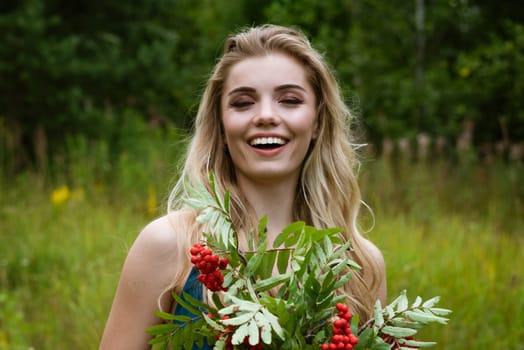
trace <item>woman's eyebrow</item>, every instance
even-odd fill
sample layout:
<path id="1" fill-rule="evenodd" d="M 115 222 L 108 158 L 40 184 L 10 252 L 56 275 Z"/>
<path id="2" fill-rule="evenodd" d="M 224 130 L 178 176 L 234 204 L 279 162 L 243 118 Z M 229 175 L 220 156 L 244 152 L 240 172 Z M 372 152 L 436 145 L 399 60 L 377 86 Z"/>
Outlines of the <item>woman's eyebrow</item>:
<path id="1" fill-rule="evenodd" d="M 302 86 L 295 84 L 284 84 L 278 86 L 273 90 L 278 91 L 292 89 L 297 89 L 306 92 L 305 88 L 302 87 Z"/>
<path id="2" fill-rule="evenodd" d="M 227 95 L 229 96 L 236 93 L 242 92 L 246 93 L 245 92 L 253 93 L 257 91 L 254 88 L 246 86 L 240 86 L 230 91 Z"/>
<path id="3" fill-rule="evenodd" d="M 240 86 L 228 92 L 227 96 L 229 96 L 236 93 L 255 93 L 257 89 L 247 86 Z M 295 84 L 285 84 L 277 86 L 274 90 L 278 92 L 278 91 L 294 89 L 300 90 L 306 92 L 306 89 L 299 85 Z"/>

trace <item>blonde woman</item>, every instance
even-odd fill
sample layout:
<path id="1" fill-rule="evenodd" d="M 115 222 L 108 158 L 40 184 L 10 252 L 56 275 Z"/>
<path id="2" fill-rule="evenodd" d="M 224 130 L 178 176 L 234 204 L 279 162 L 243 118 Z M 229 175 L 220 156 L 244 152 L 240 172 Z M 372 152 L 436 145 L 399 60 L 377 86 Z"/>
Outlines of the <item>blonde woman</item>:
<path id="1" fill-rule="evenodd" d="M 173 304 L 171 292 L 189 291 L 202 300 L 203 290 L 190 288 L 195 278 L 189 256 L 189 248 L 200 239 L 202 228 L 195 223 L 196 213 L 183 205 L 184 190 L 183 181 L 207 184 L 212 171 L 221 190 L 230 189 L 232 215 L 241 245 L 245 244 L 246 234 L 264 214 L 268 216 L 268 237 L 270 241 L 290 222 L 301 220 L 318 228 L 343 227 L 347 239 L 351 239 L 354 250 L 348 253 L 362 267 L 344 288 L 350 307 L 364 319 L 371 315 L 373 303 L 379 298 L 385 304 L 386 284 L 384 263 L 381 251 L 358 232 L 356 222 L 361 199 L 354 170 L 357 164 L 349 130 L 352 115 L 344 103 L 335 77 L 323 58 L 302 33 L 292 28 L 270 25 L 264 25 L 247 29 L 228 38 L 225 44 L 224 54 L 216 65 L 208 82 L 196 117 L 194 135 L 189 146 L 181 176 L 170 196 L 168 214 L 148 224 L 140 234 L 129 251 L 102 339 L 101 349 L 149 349 L 146 328 L 161 322 L 153 313 L 159 308 L 183 314 L 183 309 Z"/>

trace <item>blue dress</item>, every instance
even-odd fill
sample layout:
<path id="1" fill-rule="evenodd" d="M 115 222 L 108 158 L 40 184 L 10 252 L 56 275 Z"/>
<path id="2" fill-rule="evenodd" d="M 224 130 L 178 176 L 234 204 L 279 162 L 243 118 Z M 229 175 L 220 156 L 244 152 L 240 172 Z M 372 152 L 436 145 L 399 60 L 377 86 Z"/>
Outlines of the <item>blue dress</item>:
<path id="1" fill-rule="evenodd" d="M 184 292 L 188 294 L 192 297 L 198 300 L 203 301 L 203 288 L 201 282 L 197 279 L 199 272 L 193 267 L 187 279 L 180 295 L 183 300 L 183 294 Z M 182 315 L 186 316 L 195 317 L 196 315 L 192 313 L 185 308 L 181 305 L 177 304 L 174 311 L 174 315 Z M 213 348 L 205 342 L 204 343 L 203 347 L 199 347 L 195 344 L 192 348 L 192 350 L 210 350 Z"/>

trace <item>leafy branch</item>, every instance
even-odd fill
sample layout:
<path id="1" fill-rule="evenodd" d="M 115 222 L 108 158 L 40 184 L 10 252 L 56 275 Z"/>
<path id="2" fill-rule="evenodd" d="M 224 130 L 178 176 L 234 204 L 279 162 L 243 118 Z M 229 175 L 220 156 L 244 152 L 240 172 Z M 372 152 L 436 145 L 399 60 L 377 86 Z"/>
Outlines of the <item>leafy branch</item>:
<path id="1" fill-rule="evenodd" d="M 246 347 L 270 349 L 315 349 L 332 341 L 335 333 L 327 327 L 332 322 L 336 307 L 346 302 L 346 296 L 336 292 L 350 281 L 353 271 L 361 267 L 348 257 L 352 242 L 344 239 L 339 228 L 318 229 L 299 221 L 287 225 L 275 239 L 272 248 L 268 246 L 266 225 L 267 217 L 261 218 L 257 228 L 257 237 L 251 232 L 247 252 L 240 251 L 229 208 L 229 191 L 221 198 L 212 174 L 210 180 L 210 191 L 204 186 L 186 188 L 190 197 L 185 202 L 199 211 L 198 222 L 207 225 L 209 232 L 203 234 L 206 246 L 228 259 L 230 265 L 219 273 L 221 286 L 212 293 L 213 307 L 184 294 L 184 298 L 173 294 L 174 300 L 196 316 L 192 317 L 161 313 L 157 315 L 171 323 L 153 327 L 148 331 L 155 336 L 151 343 L 172 344 L 176 348 L 190 349 L 193 342 L 201 344 L 207 339 L 217 350 Z M 428 347 L 436 343 L 417 341 L 412 339 L 419 329 L 432 322 L 446 324 L 450 310 L 435 307 L 438 297 L 424 301 L 419 297 L 410 305 L 404 290 L 392 303 L 383 308 L 380 301 L 376 301 L 373 317 L 358 327 L 358 315 L 351 320 L 351 316 L 347 316 L 347 326 L 353 334 L 358 335 L 358 342 L 354 350 L 364 350 L 408 349 L 407 347 Z"/>
<path id="2" fill-rule="evenodd" d="M 420 296 L 417 296 L 414 302 L 410 305 L 405 289 L 396 299 L 383 309 L 378 299 L 375 305 L 374 314 L 373 318 L 369 319 L 358 328 L 357 334 L 367 336 L 371 333 L 379 337 L 375 337 L 375 344 L 385 343 L 381 339 L 391 339 L 400 346 L 399 349 L 409 349 L 402 346 L 421 347 L 430 347 L 437 344 L 434 342 L 428 342 L 413 340 L 412 337 L 422 328 L 431 323 L 447 324 L 448 318 L 444 317 L 450 314 L 452 310 L 434 307 L 440 301 L 440 297 L 434 297 L 424 302 Z M 365 349 L 369 349 L 366 347 L 357 347 L 356 350 Z M 363 341 L 360 346 L 365 346 Z"/>

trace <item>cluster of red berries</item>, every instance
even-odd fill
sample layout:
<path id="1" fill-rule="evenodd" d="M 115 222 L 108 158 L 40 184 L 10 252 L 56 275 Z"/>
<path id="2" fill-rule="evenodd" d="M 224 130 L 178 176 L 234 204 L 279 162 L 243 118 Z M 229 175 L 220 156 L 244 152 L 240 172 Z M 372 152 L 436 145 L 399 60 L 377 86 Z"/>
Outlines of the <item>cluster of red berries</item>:
<path id="1" fill-rule="evenodd" d="M 352 315 L 348 308 L 348 306 L 341 303 L 337 303 L 336 308 L 338 311 L 337 318 L 333 322 L 333 335 L 330 343 L 324 344 L 321 345 L 321 350 L 352 350 L 356 346 L 358 342 L 358 338 L 352 333 L 351 327 L 351 323 Z"/>
<path id="2" fill-rule="evenodd" d="M 227 289 L 222 286 L 224 279 L 224 275 L 218 270 L 224 270 L 229 263 L 227 258 L 221 258 L 217 255 L 213 255 L 212 251 L 199 243 L 195 243 L 190 250 L 191 260 L 195 267 L 200 273 L 198 280 L 206 286 L 210 291 L 226 291 Z"/>

